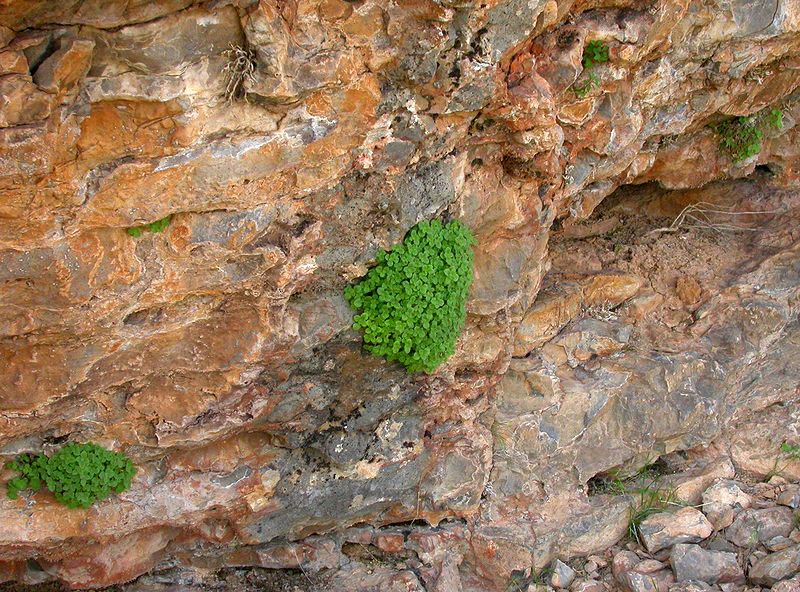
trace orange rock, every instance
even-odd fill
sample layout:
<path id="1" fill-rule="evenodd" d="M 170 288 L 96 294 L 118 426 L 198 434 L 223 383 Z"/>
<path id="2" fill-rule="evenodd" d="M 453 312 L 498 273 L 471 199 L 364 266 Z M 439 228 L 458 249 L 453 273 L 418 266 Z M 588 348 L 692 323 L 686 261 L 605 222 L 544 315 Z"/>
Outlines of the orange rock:
<path id="1" fill-rule="evenodd" d="M 33 79 L 37 86 L 46 92 L 53 93 L 64 91 L 68 91 L 87 74 L 90 67 L 92 52 L 96 43 L 89 39 L 75 39 L 61 38 L 59 42 L 59 48 L 42 63 L 36 70 Z"/>
<path id="2" fill-rule="evenodd" d="M 91 114 L 81 123 L 81 134 L 77 144 L 81 159 L 87 168 L 92 168 L 103 162 L 108 162 L 127 156 L 148 157 L 159 156 L 175 151 L 170 145 L 175 129 L 174 125 L 165 126 L 164 123 L 172 122 L 174 117 L 182 111 L 175 102 L 153 103 L 129 101 L 104 101 L 93 104 Z M 162 125 L 152 125 L 158 121 Z"/>
<path id="3" fill-rule="evenodd" d="M 695 277 L 685 275 L 678 277 L 676 285 L 676 291 L 680 300 L 686 305 L 696 304 L 700 299 L 702 294 L 702 287 Z"/>
<path id="4" fill-rule="evenodd" d="M 634 296 L 642 285 L 641 279 L 635 276 L 622 274 L 597 274 L 584 283 L 583 292 L 586 306 L 604 306 L 615 307 Z"/>
<path id="5" fill-rule="evenodd" d="M 11 74 L 0 77 L 0 128 L 28 124 L 43 120 L 49 116 L 53 106 L 53 99 L 47 94 L 39 90 L 32 82 L 30 76 L 17 74 Z"/>
<path id="6" fill-rule="evenodd" d="M 22 52 L 16 51 L 2 51 L 0 54 L 0 75 L 13 74 L 29 74 L 29 68 L 27 60 Z"/>
<path id="7" fill-rule="evenodd" d="M 112 542 L 87 547 L 70 557 L 53 562 L 49 561 L 45 558 L 39 560 L 43 567 L 63 581 L 76 588 L 107 586 L 128 581 L 154 566 L 160 558 L 162 553 L 177 532 L 174 528 L 165 527 L 139 532 Z"/>
<path id="8" fill-rule="evenodd" d="M 399 553 L 403 548 L 405 540 L 404 535 L 400 533 L 382 532 L 377 532 L 374 537 L 374 544 L 383 552 L 392 554 L 395 553 Z"/>

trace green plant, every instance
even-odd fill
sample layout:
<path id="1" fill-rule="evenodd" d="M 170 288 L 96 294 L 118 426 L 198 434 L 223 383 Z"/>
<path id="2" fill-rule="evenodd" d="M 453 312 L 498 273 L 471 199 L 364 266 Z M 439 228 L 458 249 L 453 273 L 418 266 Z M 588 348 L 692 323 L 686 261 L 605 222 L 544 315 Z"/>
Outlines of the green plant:
<path id="1" fill-rule="evenodd" d="M 787 442 L 783 442 L 780 448 L 782 453 L 791 461 L 800 461 L 800 444 L 791 444 Z"/>
<path id="2" fill-rule="evenodd" d="M 765 115 L 765 119 L 766 123 L 775 129 L 779 130 L 783 128 L 783 112 L 779 109 L 773 109 Z"/>
<path id="3" fill-rule="evenodd" d="M 591 70 L 587 72 L 587 79 L 579 83 L 577 81 L 573 86 L 573 90 L 578 98 L 584 98 L 595 88 L 599 87 L 600 83 L 600 80 L 596 73 Z"/>
<path id="4" fill-rule="evenodd" d="M 600 79 L 594 70 L 595 65 L 609 61 L 609 46 L 603 40 L 591 40 L 585 45 L 582 58 L 582 65 L 587 78 L 581 82 L 576 81 L 572 87 L 575 93 L 579 98 L 583 98 L 588 95 L 591 90 L 600 86 Z"/>
<path id="5" fill-rule="evenodd" d="M 765 482 L 770 481 L 772 477 L 781 475 L 788 465 L 780 466 L 782 458 L 790 462 L 796 462 L 800 461 L 800 445 L 791 444 L 784 441 L 780 447 L 780 452 L 775 458 L 772 469 L 765 474 L 764 479 Z"/>
<path id="6" fill-rule="evenodd" d="M 735 163 L 756 155 L 761 151 L 762 145 L 763 133 L 756 118 L 752 116 L 743 116 L 724 121 L 711 128 L 720 136 L 720 147 L 730 155 Z"/>
<path id="7" fill-rule="evenodd" d="M 637 490 L 640 496 L 638 504 L 630 507 L 629 511 L 628 532 L 628 536 L 641 544 L 640 533 L 640 525 L 647 518 L 652 515 L 663 511 L 669 506 L 683 505 L 678 500 L 674 489 L 661 489 L 654 481 L 649 485 Z"/>
<path id="8" fill-rule="evenodd" d="M 734 162 L 740 162 L 760 153 L 762 146 L 765 128 L 783 129 L 783 112 L 779 109 L 773 109 L 769 111 L 763 111 L 750 116 L 742 116 L 731 118 L 710 127 L 720 138 L 720 146 L 723 151 L 729 154 Z"/>
<path id="9" fill-rule="evenodd" d="M 52 456 L 23 454 L 17 459 L 6 464 L 6 468 L 16 471 L 21 475 L 12 479 L 6 484 L 8 498 L 17 499 L 19 492 L 25 489 L 39 490 L 43 485 L 54 494 L 57 501 L 71 508 L 89 508 L 95 501 L 104 499 L 113 492 L 120 493 L 128 489 L 136 470 L 129 458 L 124 454 L 107 450 L 93 443 L 78 444 L 70 442 Z"/>
<path id="10" fill-rule="evenodd" d="M 657 457 L 652 461 L 648 461 L 633 472 L 625 474 L 619 469 L 615 469 L 604 475 L 599 475 L 590 480 L 588 484 L 590 495 L 606 494 L 615 495 L 625 495 L 640 492 L 644 488 L 650 487 L 657 483 L 666 472 L 666 468 L 663 462 Z"/>
<path id="11" fill-rule="evenodd" d="M 641 544 L 640 535 L 640 526 L 643 520 L 652 515 L 663 511 L 669 506 L 677 506 L 684 505 L 677 497 L 674 487 L 664 487 L 660 485 L 663 476 L 667 467 L 662 461 L 657 459 L 653 462 L 647 462 L 632 474 L 624 477 L 618 470 L 611 473 L 607 476 L 597 477 L 590 482 L 590 494 L 637 495 L 639 500 L 629 507 L 628 536 Z"/>
<path id="12" fill-rule="evenodd" d="M 161 219 L 145 225 L 127 228 L 126 233 L 133 237 L 138 237 L 142 235 L 144 231 L 150 231 L 148 232 L 158 233 L 167 228 L 171 221 L 171 214 Z"/>
<path id="13" fill-rule="evenodd" d="M 444 225 L 438 220 L 420 222 L 408 232 L 403 242 L 389 251 L 379 251 L 376 257 L 377 263 L 359 283 L 346 287 L 344 294 L 351 307 L 360 313 L 354 317 L 354 328 L 362 330 L 365 349 L 372 354 L 402 363 L 409 372 L 425 371 L 429 373 L 454 353 L 455 342 L 465 322 L 465 303 L 472 280 L 474 239 L 469 229 L 457 220 Z"/>
<path id="14" fill-rule="evenodd" d="M 512 571 L 509 583 L 506 588 L 506 592 L 520 592 L 530 589 L 535 586 L 542 586 L 546 585 L 547 580 L 553 573 L 553 568 L 545 568 L 539 571 L 532 565 L 528 574 L 525 569 Z"/>
<path id="15" fill-rule="evenodd" d="M 607 62 L 609 61 L 609 47 L 603 40 L 593 40 L 588 42 L 584 48 L 582 63 L 584 69 L 591 69 L 597 64 Z"/>

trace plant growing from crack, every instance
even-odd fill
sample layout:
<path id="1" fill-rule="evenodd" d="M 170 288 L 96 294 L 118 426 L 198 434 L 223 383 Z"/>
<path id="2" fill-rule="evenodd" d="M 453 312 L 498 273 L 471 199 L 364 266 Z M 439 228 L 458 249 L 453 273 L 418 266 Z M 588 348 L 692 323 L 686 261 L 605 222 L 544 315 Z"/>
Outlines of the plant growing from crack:
<path id="1" fill-rule="evenodd" d="M 660 484 L 665 468 L 657 461 L 647 462 L 632 475 L 624 476 L 618 471 L 613 472 L 609 476 L 596 478 L 590 485 L 589 490 L 590 495 L 602 494 L 619 495 L 632 495 L 639 498 L 629 507 L 627 535 L 641 545 L 640 530 L 640 525 L 647 518 L 672 506 L 685 506 L 678 498 L 674 487 L 665 487 Z"/>
<path id="2" fill-rule="evenodd" d="M 600 87 L 600 79 L 594 70 L 597 64 L 604 63 L 609 61 L 609 46 L 603 40 L 591 40 L 585 45 L 582 60 L 583 72 L 587 77 L 581 82 L 576 81 L 572 86 L 573 90 L 578 98 L 584 98 L 595 88 Z"/>
<path id="3" fill-rule="evenodd" d="M 112 492 L 121 493 L 129 488 L 136 470 L 132 462 L 125 454 L 111 451 L 90 442 L 85 444 L 69 443 L 52 456 L 23 454 L 17 459 L 6 464 L 5 468 L 18 472 L 19 476 L 13 478 L 6 483 L 7 494 L 10 499 L 17 499 L 20 491 L 27 489 L 39 491 L 43 486 L 54 494 L 56 500 L 70 508 L 88 508 L 96 501 L 106 499 Z"/>
<path id="4" fill-rule="evenodd" d="M 781 459 L 784 459 L 787 463 L 800 462 L 800 444 L 793 444 L 785 441 L 781 444 L 779 453 L 776 457 L 771 470 L 767 472 L 764 478 L 764 482 L 768 482 L 772 477 L 781 475 L 788 465 L 780 466 Z"/>
<path id="5" fill-rule="evenodd" d="M 551 568 L 545 568 L 538 571 L 533 565 L 528 573 L 527 570 L 513 570 L 505 592 L 522 592 L 536 586 L 542 586 L 546 585 L 547 578 L 554 572 Z"/>
<path id="6" fill-rule="evenodd" d="M 388 251 L 379 251 L 376 257 L 377 263 L 359 283 L 346 287 L 343 296 L 358 313 L 354 318 L 354 328 L 363 332 L 364 347 L 369 353 L 402 363 L 409 372 L 431 372 L 454 353 L 455 343 L 464 325 L 466 316 L 465 304 L 472 281 L 474 239 L 469 229 L 458 220 L 443 225 L 439 220 L 421 221 L 408 232 L 403 242 Z"/>
<path id="7" fill-rule="evenodd" d="M 127 234 L 135 238 L 140 237 L 145 231 L 155 233 L 159 233 L 168 227 L 171 221 L 171 214 L 161 219 L 145 225 L 134 227 L 130 227 L 126 229 Z"/>
<path id="8" fill-rule="evenodd" d="M 663 488 L 658 485 L 657 481 L 653 481 L 648 485 L 634 491 L 639 494 L 639 499 L 636 505 L 632 505 L 629 510 L 628 533 L 629 537 L 641 545 L 640 530 L 641 524 L 645 519 L 654 514 L 662 512 L 669 506 L 680 506 L 684 505 L 678 499 L 674 488 Z"/>
<path id="9" fill-rule="evenodd" d="M 783 129 L 783 112 L 779 109 L 763 110 L 755 115 L 734 117 L 709 127 L 720 137 L 720 148 L 724 153 L 728 154 L 735 164 L 757 155 L 761 152 L 765 129 L 771 128 L 778 130 Z"/>

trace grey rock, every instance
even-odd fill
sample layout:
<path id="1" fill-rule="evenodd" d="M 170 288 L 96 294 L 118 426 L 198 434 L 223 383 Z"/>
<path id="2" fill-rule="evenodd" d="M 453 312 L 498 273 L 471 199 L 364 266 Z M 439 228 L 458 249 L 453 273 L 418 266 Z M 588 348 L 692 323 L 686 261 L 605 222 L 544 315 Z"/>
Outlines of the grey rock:
<path id="1" fill-rule="evenodd" d="M 728 540 L 740 547 L 752 547 L 759 543 L 762 543 L 779 536 L 789 536 L 793 526 L 793 514 L 789 508 L 780 506 L 754 510 L 747 510 L 739 514 L 725 533 Z"/>
<path id="2" fill-rule="evenodd" d="M 678 544 L 672 549 L 670 560 L 677 582 L 697 580 L 711 584 L 744 581 L 744 574 L 735 554 L 717 551 L 708 551 L 695 544 Z"/>
<path id="3" fill-rule="evenodd" d="M 781 581 L 772 586 L 771 591 L 774 592 L 800 592 L 800 577 L 793 577 L 792 579 L 786 580 Z"/>
<path id="4" fill-rule="evenodd" d="M 203 59 L 218 56 L 232 45 L 241 45 L 243 41 L 242 29 L 235 8 L 225 7 L 213 12 L 198 8 L 174 15 L 158 21 L 134 25 L 110 32 L 104 31 L 96 33 L 96 49 L 90 72 L 92 77 L 125 71 L 124 65 L 136 64 L 135 71 L 142 74 L 175 74 L 188 65 Z"/>
<path id="5" fill-rule="evenodd" d="M 667 589 L 675 581 L 672 573 L 666 570 L 650 573 L 640 573 L 636 571 L 630 571 L 625 573 L 622 578 L 622 587 L 629 592 L 662 592 Z"/>
<path id="6" fill-rule="evenodd" d="M 673 513 L 664 512 L 653 515 L 643 521 L 640 526 L 640 532 L 644 543 L 648 551 L 653 553 L 679 543 L 692 543 L 701 541 L 711 535 L 713 531 L 713 527 L 701 512 L 693 508 L 687 507 Z"/>
<path id="7" fill-rule="evenodd" d="M 719 533 L 707 541 L 704 545 L 706 549 L 713 551 L 721 551 L 731 553 L 737 553 L 738 549 L 733 543 L 724 538 L 723 533 Z"/>
<path id="8" fill-rule="evenodd" d="M 754 563 L 749 572 L 749 579 L 755 583 L 771 586 L 780 581 L 788 578 L 800 571 L 800 545 L 776 553 L 770 554 Z"/>
<path id="9" fill-rule="evenodd" d="M 715 587 L 713 588 L 708 584 L 702 581 L 690 580 L 691 581 L 677 582 L 669 587 L 669 592 L 704 592 L 716 589 Z"/>
<path id="10" fill-rule="evenodd" d="M 571 567 L 558 559 L 551 565 L 552 571 L 550 578 L 550 582 L 553 587 L 559 589 L 567 589 L 575 578 L 576 573 Z"/>

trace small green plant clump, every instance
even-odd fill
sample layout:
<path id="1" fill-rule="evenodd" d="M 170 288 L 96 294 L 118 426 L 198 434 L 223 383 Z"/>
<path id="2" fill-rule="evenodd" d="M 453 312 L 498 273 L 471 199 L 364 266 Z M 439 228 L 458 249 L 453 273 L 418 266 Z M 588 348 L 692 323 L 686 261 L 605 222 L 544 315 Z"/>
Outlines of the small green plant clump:
<path id="1" fill-rule="evenodd" d="M 661 488 L 655 483 L 635 490 L 639 495 L 639 499 L 637 503 L 629 508 L 628 531 L 628 536 L 641 545 L 640 530 L 641 523 L 647 518 L 653 515 L 664 511 L 671 506 L 683 506 L 676 494 L 674 488 Z"/>
<path id="2" fill-rule="evenodd" d="M 749 116 L 734 117 L 710 127 L 720 138 L 720 148 L 731 156 L 733 162 L 740 162 L 760 153 L 765 129 L 769 127 L 779 130 L 783 128 L 783 112 L 777 108 Z"/>
<path id="3" fill-rule="evenodd" d="M 16 471 L 21 474 L 6 483 L 8 498 L 17 499 L 19 492 L 26 489 L 37 491 L 43 486 L 52 492 L 57 500 L 70 508 L 89 508 L 95 501 L 107 498 L 112 492 L 121 493 L 128 489 L 136 470 L 129 458 L 122 453 L 110 451 L 92 443 L 79 444 L 70 442 L 52 456 L 23 454 L 16 460 L 5 464 L 6 468 Z"/>
<path id="4" fill-rule="evenodd" d="M 141 236 L 146 231 L 158 233 L 167 228 L 171 220 L 171 214 L 161 219 L 145 225 L 135 227 L 131 227 L 126 230 L 127 234 L 136 238 Z"/>
<path id="5" fill-rule="evenodd" d="M 790 460 L 795 461 L 800 461 L 800 444 L 791 444 L 787 442 L 783 442 L 780 448 L 781 452 Z"/>
<path id="6" fill-rule="evenodd" d="M 592 69 L 596 64 L 608 62 L 609 60 L 609 46 L 603 40 L 592 40 L 587 43 L 584 49 L 582 60 L 583 69 Z"/>
<path id="7" fill-rule="evenodd" d="M 574 93 L 580 98 L 584 98 L 593 88 L 600 86 L 600 80 L 594 70 L 597 64 L 608 62 L 610 58 L 609 51 L 609 46 L 603 40 L 593 40 L 588 42 L 584 48 L 582 63 L 587 79 L 580 83 L 576 82 L 573 86 Z"/>
<path id="8" fill-rule="evenodd" d="M 358 313 L 354 319 L 354 328 L 363 331 L 364 347 L 368 352 L 403 364 L 409 372 L 431 372 L 454 353 L 456 340 L 465 322 L 465 304 L 472 281 L 474 239 L 469 229 L 457 220 L 444 225 L 438 220 L 420 222 L 408 232 L 403 242 L 389 251 L 378 251 L 377 263 L 359 283 L 347 287 L 344 294 L 347 301 Z"/>

